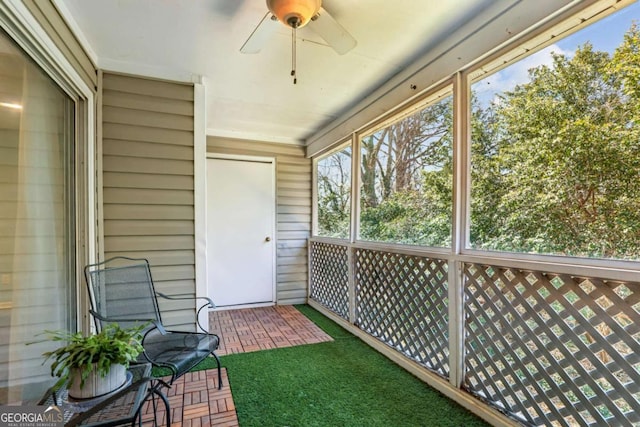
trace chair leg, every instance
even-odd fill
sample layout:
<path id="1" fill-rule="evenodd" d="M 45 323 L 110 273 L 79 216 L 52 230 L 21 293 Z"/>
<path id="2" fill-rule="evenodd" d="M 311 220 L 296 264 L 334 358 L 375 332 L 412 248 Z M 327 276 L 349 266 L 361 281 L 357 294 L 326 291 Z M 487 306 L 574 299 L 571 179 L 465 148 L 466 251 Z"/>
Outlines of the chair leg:
<path id="1" fill-rule="evenodd" d="M 171 411 L 170 404 L 166 396 L 162 391 L 162 387 L 170 388 L 170 386 L 161 380 L 153 380 L 148 391 L 145 401 L 150 399 L 153 409 L 153 427 L 159 427 L 157 414 L 158 412 L 159 403 L 156 399 L 160 399 L 164 405 L 166 421 L 167 427 L 171 427 Z M 138 417 L 139 421 L 139 426 L 142 427 L 142 415 L 141 413 L 142 405 L 140 405 Z"/>
<path id="2" fill-rule="evenodd" d="M 219 358 L 217 354 L 213 353 L 212 354 L 216 360 L 217 364 L 218 376 L 219 387 L 217 388 L 220 389 L 222 388 L 222 382 L 221 367 L 221 363 Z"/>
<path id="3" fill-rule="evenodd" d="M 152 393 L 158 396 L 163 402 L 165 407 L 167 427 L 171 427 L 171 413 L 170 404 L 167 398 L 162 391 L 158 389 L 153 389 Z"/>

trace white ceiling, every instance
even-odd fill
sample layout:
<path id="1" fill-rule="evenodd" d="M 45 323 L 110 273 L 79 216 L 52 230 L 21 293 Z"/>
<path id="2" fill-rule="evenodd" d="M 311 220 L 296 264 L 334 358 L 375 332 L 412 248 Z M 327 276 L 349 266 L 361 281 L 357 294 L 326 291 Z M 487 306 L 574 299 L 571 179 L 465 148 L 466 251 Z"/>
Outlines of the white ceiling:
<path id="1" fill-rule="evenodd" d="M 265 0 L 55 0 L 59 7 L 102 69 L 184 81 L 205 81 L 207 94 L 207 133 L 211 135 L 304 144 L 306 139 L 349 109 L 408 65 L 487 7 L 500 3 L 505 6 L 514 1 L 475 0 L 323 0 L 323 7 L 354 36 L 359 44 L 351 51 L 340 57 L 308 27 L 298 30 L 298 83 L 293 86 L 291 76 L 291 32 L 283 25 L 260 53 L 253 55 L 240 54 L 239 49 L 267 11 Z"/>

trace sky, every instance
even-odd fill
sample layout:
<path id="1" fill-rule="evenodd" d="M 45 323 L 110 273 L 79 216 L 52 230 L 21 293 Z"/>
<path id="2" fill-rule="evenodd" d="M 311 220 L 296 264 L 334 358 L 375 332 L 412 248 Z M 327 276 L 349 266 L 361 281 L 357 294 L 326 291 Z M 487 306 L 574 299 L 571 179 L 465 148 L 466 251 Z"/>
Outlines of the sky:
<path id="1" fill-rule="evenodd" d="M 528 69 L 544 64 L 548 65 L 552 63 L 551 53 L 562 54 L 572 57 L 578 47 L 590 42 L 596 50 L 612 53 L 617 46 L 621 44 L 625 33 L 635 21 L 640 26 L 640 1 L 636 1 L 629 6 L 577 32 L 510 66 L 477 82 L 472 86 L 472 90 L 477 94 L 480 102 L 485 105 L 495 98 L 495 94 L 512 89 L 518 84 L 528 82 Z"/>

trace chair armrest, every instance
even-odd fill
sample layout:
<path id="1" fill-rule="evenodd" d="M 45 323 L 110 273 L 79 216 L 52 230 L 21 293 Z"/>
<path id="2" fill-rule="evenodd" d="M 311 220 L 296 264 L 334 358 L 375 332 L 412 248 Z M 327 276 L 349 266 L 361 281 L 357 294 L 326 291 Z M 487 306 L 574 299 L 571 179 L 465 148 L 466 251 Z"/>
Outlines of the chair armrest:
<path id="1" fill-rule="evenodd" d="M 214 303 L 210 298 L 206 297 L 200 297 L 180 296 L 166 295 L 166 294 L 159 292 L 156 291 L 156 295 L 157 295 L 163 298 L 171 300 L 185 300 L 189 299 L 193 300 L 202 299 L 206 301 L 205 306 L 212 309 L 212 308 L 216 308 L 215 304 Z"/>
<path id="2" fill-rule="evenodd" d="M 160 292 L 156 291 L 156 295 L 166 299 L 173 300 L 196 300 L 201 299 L 206 300 L 204 304 L 198 308 L 196 315 L 196 324 L 203 332 L 208 333 L 207 330 L 203 327 L 199 321 L 200 317 L 200 313 L 204 308 L 212 309 L 217 308 L 213 302 L 210 298 L 206 297 L 199 297 L 181 296 L 183 297 L 175 296 L 170 296 Z"/>
<path id="3" fill-rule="evenodd" d="M 103 322 L 111 323 L 128 322 L 141 322 L 150 323 L 154 325 L 162 335 L 166 335 L 167 332 L 162 324 L 158 321 L 154 319 L 128 318 L 120 318 L 116 319 L 110 318 L 103 316 L 91 309 L 90 308 L 90 313 L 96 318 Z"/>

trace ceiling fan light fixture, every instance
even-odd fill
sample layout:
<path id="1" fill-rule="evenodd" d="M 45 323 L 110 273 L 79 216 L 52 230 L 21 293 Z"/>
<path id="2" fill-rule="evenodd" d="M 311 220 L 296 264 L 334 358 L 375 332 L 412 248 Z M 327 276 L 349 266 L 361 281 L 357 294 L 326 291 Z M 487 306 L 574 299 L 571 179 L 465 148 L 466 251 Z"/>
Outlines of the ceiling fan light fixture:
<path id="1" fill-rule="evenodd" d="M 270 12 L 281 22 L 285 25 L 292 28 L 300 28 L 307 24 L 319 11 L 321 6 L 321 0 L 267 0 L 267 6 Z"/>

